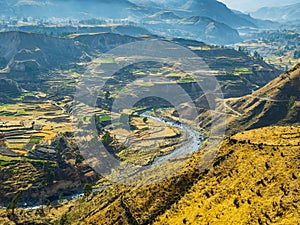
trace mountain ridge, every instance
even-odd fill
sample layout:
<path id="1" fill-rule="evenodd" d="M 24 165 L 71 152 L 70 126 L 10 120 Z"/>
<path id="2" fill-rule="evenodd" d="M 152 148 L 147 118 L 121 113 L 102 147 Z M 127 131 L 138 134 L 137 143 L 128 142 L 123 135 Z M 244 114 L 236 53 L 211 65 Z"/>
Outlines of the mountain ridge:
<path id="1" fill-rule="evenodd" d="M 227 102 L 235 111 L 240 112 L 241 116 L 231 120 L 229 127 L 231 127 L 230 133 L 233 133 L 241 129 L 243 130 L 259 128 L 272 125 L 294 125 L 300 123 L 300 114 L 298 113 L 300 109 L 299 100 L 300 92 L 299 88 L 300 84 L 300 64 L 297 64 L 294 68 L 276 78 L 261 88 L 249 95 L 235 99 L 229 99 Z"/>
<path id="2" fill-rule="evenodd" d="M 264 7 L 260 9 L 255 12 L 251 13 L 252 16 L 256 18 L 267 20 L 270 20 L 280 22 L 296 21 L 300 19 L 300 2 L 295 4 L 285 6 L 277 7 Z"/>

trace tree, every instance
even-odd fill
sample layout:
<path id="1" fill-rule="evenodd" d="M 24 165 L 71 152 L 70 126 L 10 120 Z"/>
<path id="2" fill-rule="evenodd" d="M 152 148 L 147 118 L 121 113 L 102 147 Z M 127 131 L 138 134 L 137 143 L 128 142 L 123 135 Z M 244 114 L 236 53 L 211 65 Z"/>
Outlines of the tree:
<path id="1" fill-rule="evenodd" d="M 105 132 L 105 133 L 102 138 L 102 142 L 104 146 L 108 146 L 112 143 L 113 139 L 110 135 L 109 132 Z"/>
<path id="2" fill-rule="evenodd" d="M 259 60 L 263 60 L 263 57 L 256 51 L 255 51 L 253 56 L 254 58 Z"/>
<path id="3" fill-rule="evenodd" d="M 60 205 L 63 201 L 63 193 L 60 193 L 59 196 L 59 201 L 58 199 Z"/>
<path id="4" fill-rule="evenodd" d="M 75 159 L 75 164 L 76 166 L 80 164 L 84 161 L 84 157 L 80 154 L 78 154 L 80 153 L 76 154 Z"/>
<path id="5" fill-rule="evenodd" d="M 20 199 L 21 195 L 21 194 L 19 191 L 12 199 L 7 208 L 10 209 L 11 209 L 11 215 L 15 215 L 15 210 L 16 206 L 18 203 Z"/>
<path id="6" fill-rule="evenodd" d="M 147 117 L 144 117 L 143 120 L 144 123 L 146 123 L 148 119 Z"/>
<path id="7" fill-rule="evenodd" d="M 289 111 L 294 105 L 296 100 L 294 96 L 291 96 L 289 100 L 287 108 L 288 108 Z"/>
<path id="8" fill-rule="evenodd" d="M 92 185 L 90 184 L 85 184 L 83 188 L 83 192 L 85 197 L 89 197 L 87 196 L 91 195 L 92 191 Z"/>
<path id="9" fill-rule="evenodd" d="M 43 171 L 44 173 L 48 184 L 52 184 L 55 178 L 55 171 L 54 173 L 52 166 L 51 168 L 51 164 L 48 160 L 47 162 L 44 162 L 43 165 Z"/>

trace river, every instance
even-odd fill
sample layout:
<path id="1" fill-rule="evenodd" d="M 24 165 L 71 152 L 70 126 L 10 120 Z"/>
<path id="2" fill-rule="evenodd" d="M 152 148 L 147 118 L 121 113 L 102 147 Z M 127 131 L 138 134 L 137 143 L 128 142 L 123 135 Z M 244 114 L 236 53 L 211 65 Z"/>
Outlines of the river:
<path id="1" fill-rule="evenodd" d="M 205 139 L 205 135 L 199 131 L 193 128 L 187 124 L 168 121 L 165 120 L 159 117 L 153 116 L 151 115 L 150 111 L 149 111 L 142 113 L 140 116 L 143 118 L 149 118 L 163 123 L 170 126 L 181 129 L 185 134 L 186 132 L 187 139 L 185 144 L 178 147 L 170 153 L 166 155 L 160 156 L 155 158 L 151 165 L 156 165 L 165 162 L 165 161 L 175 159 L 180 157 L 194 152 L 198 150 L 202 144 Z"/>
<path id="2" fill-rule="evenodd" d="M 182 130 L 186 134 L 187 138 L 184 144 L 174 149 L 171 153 L 161 156 L 155 158 L 151 165 L 144 166 L 144 170 L 152 166 L 160 164 L 166 161 L 178 158 L 185 155 L 190 154 L 198 150 L 202 144 L 205 139 L 205 135 L 203 133 L 187 124 L 169 121 L 159 117 L 151 115 L 151 111 L 147 111 L 140 114 L 140 117 L 147 118 L 158 121 L 172 127 L 178 128 Z M 74 200 L 78 199 L 83 196 L 83 191 L 71 195 L 65 196 L 59 201 L 67 201 Z M 38 209 L 42 207 L 42 205 L 30 205 L 30 203 L 26 204 L 20 207 L 28 210 L 33 209 Z M 94 192 L 105 189 L 107 186 L 92 190 Z M 58 204 L 59 200 L 57 200 L 52 202 L 52 204 Z"/>

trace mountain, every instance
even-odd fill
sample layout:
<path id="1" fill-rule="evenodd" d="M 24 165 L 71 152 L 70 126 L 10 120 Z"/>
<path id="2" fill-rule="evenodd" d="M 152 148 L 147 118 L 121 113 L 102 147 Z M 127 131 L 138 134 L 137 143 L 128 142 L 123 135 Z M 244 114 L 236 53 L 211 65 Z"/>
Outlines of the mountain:
<path id="1" fill-rule="evenodd" d="M 259 8 L 266 7 L 275 7 L 289 5 L 294 4 L 299 2 L 299 0 L 287 0 L 283 1 L 273 0 L 263 0 L 265 1 L 257 0 L 245 0 L 241 1 L 223 0 L 218 0 L 226 4 L 229 8 L 239 10 L 245 12 L 252 12 L 258 10 Z"/>
<path id="2" fill-rule="evenodd" d="M 107 23 L 112 24 L 111 19 L 118 19 L 131 18 L 131 23 L 138 27 L 149 29 L 150 32 L 140 29 L 136 29 L 132 26 L 127 28 L 121 27 L 117 29 L 106 30 L 102 32 L 114 32 L 137 36 L 144 32 L 144 34 L 153 34 L 170 37 L 174 36 L 179 37 L 187 37 L 214 44 L 224 45 L 235 43 L 241 41 L 237 28 L 266 28 L 273 28 L 277 25 L 269 21 L 258 20 L 244 14 L 235 12 L 226 7 L 226 5 L 215 0 L 184 0 L 176 1 L 172 0 L 156 1 L 147 0 L 139 1 L 134 0 L 133 3 L 127 0 L 115 0 L 111 1 L 105 0 L 89 0 L 84 2 L 77 0 L 69 0 L 65 1 L 59 0 L 43 0 L 39 1 L 33 0 L 14 0 L 1 2 L 0 13 L 5 16 L 24 17 L 30 17 L 42 19 L 50 19 L 51 22 L 60 23 L 58 18 L 69 19 L 71 24 L 72 20 L 82 20 L 94 22 L 93 19 Z M 74 32 L 88 32 L 97 28 L 87 29 L 81 27 Z M 193 17 L 199 20 L 195 23 L 186 21 Z M 57 34 L 57 28 L 53 31 L 48 33 Z M 73 28 L 68 28 L 65 32 L 69 32 Z M 180 19 L 185 19 L 186 24 L 183 23 Z M 27 27 L 24 31 L 30 31 Z M 96 24 L 86 24 L 90 26 Z M 3 27 L 5 30 L 10 28 Z M 18 23 L 16 30 L 20 25 Z M 96 29 L 100 30 L 100 26 Z"/>
<path id="3" fill-rule="evenodd" d="M 13 99 L 13 98 L 18 97 L 21 93 L 21 91 L 17 83 L 17 82 L 14 81 L 10 79 L 0 79 L 0 94 L 1 102 L 4 103 L 10 103 L 14 102 Z"/>
<path id="4" fill-rule="evenodd" d="M 192 38 L 198 39 L 197 36 L 201 38 L 204 42 L 220 44 L 224 44 L 235 43 L 242 40 L 241 39 L 237 31 L 233 29 L 227 25 L 226 24 L 215 21 L 207 17 L 194 16 L 186 19 L 184 19 L 180 22 L 179 26 L 181 26 L 185 27 L 185 30 L 188 30 L 196 36 L 191 35 Z"/>
<path id="5" fill-rule="evenodd" d="M 299 154 L 299 128 L 290 126 L 271 126 L 237 133 L 227 138 L 218 150 L 217 156 L 205 171 L 200 171 L 203 161 L 203 154 L 200 150 L 190 159 L 181 171 L 172 177 L 159 183 L 143 186 L 131 187 L 120 185 L 116 188 L 110 187 L 97 194 L 88 202 L 81 202 L 80 206 L 73 203 L 64 212 L 69 223 L 77 223 L 83 219 L 90 224 L 97 223 L 100 217 L 102 224 L 207 224 L 219 224 L 225 221 L 231 224 L 266 224 L 270 222 L 278 224 L 296 224 L 299 214 L 298 189 L 299 169 L 297 161 Z M 299 101 L 300 64 L 292 70 L 283 74 L 251 95 L 240 98 L 236 103 L 248 109 L 244 113 L 241 106 L 233 105 L 234 109 L 246 115 L 239 120 L 238 130 L 244 130 L 243 122 L 249 121 L 252 126 L 246 128 L 262 127 L 277 124 L 276 116 L 299 112 L 299 103 L 295 102 L 288 107 L 290 112 L 286 110 L 291 96 L 297 96 L 294 101 Z M 229 123 L 230 128 L 236 124 Z M 299 117 L 294 117 L 300 123 Z"/>
<path id="6" fill-rule="evenodd" d="M 171 12 L 164 12 L 155 14 L 147 18 L 147 24 L 144 24 L 148 30 L 158 35 L 166 37 L 173 37 L 184 38 L 189 37 L 189 39 L 193 39 L 204 42 L 212 44 L 216 44 L 223 45 L 235 43 L 241 41 L 239 34 L 236 30 L 223 23 L 218 22 L 207 17 L 195 16 L 187 18 L 182 18 L 182 19 L 175 14 Z"/>
<path id="7" fill-rule="evenodd" d="M 252 15 L 248 14 L 245 14 L 241 12 L 236 10 L 231 10 L 240 17 L 254 24 L 259 28 L 274 29 L 278 28 L 280 25 L 279 23 L 274 21 L 269 20 L 257 19 L 250 16 Z"/>
<path id="8" fill-rule="evenodd" d="M 207 170 L 207 174 L 201 176 L 196 180 L 194 185 L 186 190 L 185 194 L 181 195 L 175 203 L 158 212 L 159 216 L 155 218 L 152 224 L 156 225 L 191 224 L 191 225 L 202 224 L 297 224 L 299 216 L 299 196 L 298 192 L 299 180 L 299 165 L 298 161 L 299 153 L 298 141 L 300 141 L 298 134 L 300 128 L 292 127 L 265 127 L 267 128 L 253 130 L 246 132 L 240 133 L 224 141 L 223 145 L 218 151 L 218 155 L 212 164 Z M 140 203 L 138 197 L 128 194 L 126 200 L 131 198 L 137 201 L 136 205 L 131 204 L 127 205 L 137 218 L 137 207 Z M 158 200 L 157 195 L 153 194 L 153 198 Z M 151 191 L 145 192 L 147 197 Z M 184 175 L 180 178 L 184 181 Z"/>
<path id="9" fill-rule="evenodd" d="M 177 20 L 182 18 L 180 17 L 173 12 L 169 11 L 161 11 L 159 12 L 154 14 L 150 16 L 149 15 L 149 19 L 162 20 Z"/>
<path id="10" fill-rule="evenodd" d="M 300 107 L 299 103 L 300 99 L 300 63 L 295 68 L 279 76 L 263 87 L 249 95 L 235 99 L 229 99 L 227 102 L 233 112 L 237 112 L 240 116 L 232 121 L 231 128 L 245 129 L 249 129 L 258 128 L 271 125 L 285 125 L 289 124 L 291 125 L 300 123 Z"/>
<path id="11" fill-rule="evenodd" d="M 28 0 L 14 0 L 5 2 L 6 8 L 2 8 L 1 11 L 4 15 L 9 9 L 9 16 L 30 17 L 37 17 L 42 18 L 49 17 L 56 17 L 63 18 L 67 17 L 80 18 L 103 17 L 118 18 L 123 18 L 127 17 L 131 14 L 130 10 L 136 7 L 134 4 L 126 0 L 114 0 L 110 1 L 106 0 L 89 0 L 85 1 L 75 0 L 49 0 L 51 1 L 44 0 L 40 1 Z"/>
<path id="12" fill-rule="evenodd" d="M 177 11 L 184 15 L 188 14 L 184 11 L 188 11 L 189 16 L 190 15 L 201 16 L 209 17 L 217 21 L 222 22 L 234 28 L 245 26 L 255 27 L 255 25 L 248 21 L 234 14 L 231 10 L 226 7 L 226 5 L 215 0 L 193 0 L 189 1 L 186 1 L 184 5 L 181 6 L 183 7 Z"/>
<path id="13" fill-rule="evenodd" d="M 143 3 L 146 4 L 151 5 L 151 2 L 160 5 L 160 7 L 174 12 L 178 15 L 185 18 L 193 16 L 197 16 L 208 17 L 218 22 L 224 23 L 234 28 L 237 28 L 243 26 L 257 27 L 253 23 L 245 19 L 240 17 L 233 12 L 222 3 L 215 0 L 181 0 L 177 1 L 171 0 L 158 1 L 150 0 L 144 0 Z M 138 4 L 138 1 L 133 1 L 137 4 Z"/>
<path id="14" fill-rule="evenodd" d="M 296 3 L 296 4 L 279 7 L 264 7 L 260 9 L 255 12 L 251 13 L 251 14 L 253 17 L 265 20 L 269 20 L 281 22 L 285 22 L 289 21 L 300 20 L 300 3 Z"/>
<path id="15" fill-rule="evenodd" d="M 10 32 L 0 32 L 0 55 L 7 61 L 10 72 L 14 71 L 16 73 L 27 73 L 32 75 L 32 70 L 38 69 L 41 70 L 47 70 L 49 68 L 66 65 L 72 62 L 79 60 L 83 53 L 81 49 L 75 45 L 73 41 L 67 39 L 57 38 L 41 34 L 34 34 L 22 32 L 17 32 L 14 31 Z"/>

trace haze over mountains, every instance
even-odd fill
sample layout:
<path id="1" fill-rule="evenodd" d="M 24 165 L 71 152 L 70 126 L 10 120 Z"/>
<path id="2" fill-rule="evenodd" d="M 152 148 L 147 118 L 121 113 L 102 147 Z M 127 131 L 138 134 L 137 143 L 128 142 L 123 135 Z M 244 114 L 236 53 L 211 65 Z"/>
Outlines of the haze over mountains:
<path id="1" fill-rule="evenodd" d="M 295 4 L 277 7 L 264 7 L 260 9 L 255 12 L 251 13 L 252 16 L 256 18 L 260 18 L 260 19 L 276 21 L 283 22 L 300 20 L 300 2 Z"/>
<path id="2" fill-rule="evenodd" d="M 197 16 L 209 17 L 217 21 L 222 22 L 234 28 L 242 26 L 256 26 L 248 21 L 243 19 L 236 15 L 222 3 L 215 0 L 194 0 L 190 1 L 182 0 L 177 1 L 164 1 L 159 5 L 163 8 L 167 8 L 175 12 L 179 15 L 184 17 Z M 160 3 L 160 1 L 155 1 L 156 5 Z M 150 2 L 146 0 L 142 2 L 145 3 Z M 154 2 L 153 0 L 149 3 Z"/>
<path id="3" fill-rule="evenodd" d="M 129 14 L 129 9 L 136 7 L 134 4 L 126 0 L 111 0 L 113 1 L 103 0 L 99 1 L 95 0 L 84 1 L 74 0 L 69 0 L 65 1 L 59 0 L 54 0 L 48 1 L 44 0 L 40 1 L 22 0 L 15 0 L 11 1 L 6 1 L 2 2 L 1 11 L 3 15 L 11 15 L 27 17 L 39 17 L 43 18 L 52 17 L 61 17 L 86 18 L 95 17 L 102 14 L 102 17 L 117 18 L 126 18 Z"/>
<path id="4" fill-rule="evenodd" d="M 215 0 L 182 0 L 178 1 L 168 0 L 163 1 L 145 0 L 140 1 L 134 0 L 130 1 L 126 0 L 115 0 L 111 1 L 105 0 L 90 0 L 86 1 L 72 0 L 65 1 L 59 0 L 43 1 L 25 0 L 15 0 L 11 1 L 1 1 L 0 11 L 2 15 L 8 17 L 21 17 L 26 18 L 30 17 L 42 19 L 61 18 L 73 20 L 78 20 L 96 18 L 104 20 L 107 19 L 125 19 L 133 22 L 137 26 L 148 29 L 151 33 L 162 36 L 174 36 L 183 37 L 190 36 L 191 38 L 215 44 L 230 44 L 242 41 L 236 29 L 243 27 L 253 28 L 276 27 L 278 24 L 253 18 L 248 15 L 230 10 L 225 4 Z M 157 14 L 164 15 L 167 13 L 172 13 L 172 18 L 167 18 L 157 17 Z"/>
<path id="5" fill-rule="evenodd" d="M 257 0 L 238 0 L 240 1 L 232 0 L 218 0 L 221 2 L 225 3 L 230 9 L 239 10 L 245 12 L 253 12 L 263 7 L 276 7 L 294 4 L 299 2 L 299 0 L 287 0 L 283 1 L 273 0 L 263 0 L 265 1 Z"/>

